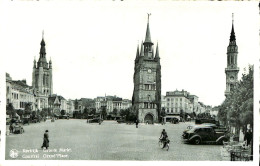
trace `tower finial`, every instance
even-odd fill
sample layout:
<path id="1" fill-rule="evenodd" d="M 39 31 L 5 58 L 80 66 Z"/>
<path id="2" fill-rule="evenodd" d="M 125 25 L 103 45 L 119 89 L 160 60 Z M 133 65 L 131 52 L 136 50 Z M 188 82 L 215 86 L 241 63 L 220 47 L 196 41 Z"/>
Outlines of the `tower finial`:
<path id="1" fill-rule="evenodd" d="M 44 39 L 44 30 L 42 30 L 42 39 Z"/>
<path id="2" fill-rule="evenodd" d="M 234 13 L 232 13 L 232 24 L 234 24 Z"/>
<path id="3" fill-rule="evenodd" d="M 148 15 L 148 24 L 149 22 L 149 18 L 151 14 L 152 13 L 147 13 Z"/>

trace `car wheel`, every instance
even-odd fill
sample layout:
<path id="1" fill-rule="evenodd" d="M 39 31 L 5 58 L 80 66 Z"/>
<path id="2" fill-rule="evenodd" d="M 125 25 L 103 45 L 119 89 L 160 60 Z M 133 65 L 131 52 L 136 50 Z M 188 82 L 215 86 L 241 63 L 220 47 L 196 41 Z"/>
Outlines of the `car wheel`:
<path id="1" fill-rule="evenodd" d="M 200 138 L 195 138 L 193 142 L 194 142 L 195 145 L 199 145 L 201 142 Z"/>

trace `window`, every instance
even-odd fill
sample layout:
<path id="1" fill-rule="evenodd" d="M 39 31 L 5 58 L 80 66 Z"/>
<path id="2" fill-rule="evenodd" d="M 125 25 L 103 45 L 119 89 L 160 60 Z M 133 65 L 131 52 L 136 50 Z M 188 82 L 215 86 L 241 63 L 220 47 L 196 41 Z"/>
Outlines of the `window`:
<path id="1" fill-rule="evenodd" d="M 144 104 L 144 108 L 148 108 L 148 103 L 146 101 Z"/>
<path id="2" fill-rule="evenodd" d="M 151 101 L 151 98 L 149 94 L 148 97 L 148 101 Z"/>
<path id="3" fill-rule="evenodd" d="M 167 101 L 169 102 L 170 100 L 168 97 Z"/>

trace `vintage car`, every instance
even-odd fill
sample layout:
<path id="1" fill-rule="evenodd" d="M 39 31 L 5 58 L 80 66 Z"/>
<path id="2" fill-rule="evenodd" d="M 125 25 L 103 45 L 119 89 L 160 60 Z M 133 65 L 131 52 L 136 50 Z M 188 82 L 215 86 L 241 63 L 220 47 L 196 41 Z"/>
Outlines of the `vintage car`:
<path id="1" fill-rule="evenodd" d="M 28 124 L 29 126 L 30 122 L 30 118 L 23 118 L 23 125 L 26 124 Z"/>
<path id="2" fill-rule="evenodd" d="M 230 139 L 227 133 L 227 132 L 220 131 L 216 131 L 213 127 L 200 125 L 202 126 L 194 126 L 192 129 L 184 131 L 182 137 L 183 142 L 188 143 L 192 143 L 197 145 L 203 143 L 207 143 L 222 144 Z"/>
<path id="3" fill-rule="evenodd" d="M 40 118 L 38 117 L 34 117 L 31 122 L 34 123 L 40 123 Z"/>
<path id="4" fill-rule="evenodd" d="M 13 126 L 13 133 L 16 134 L 20 134 L 24 133 L 24 129 L 23 128 L 22 123 L 14 123 Z"/>
<path id="5" fill-rule="evenodd" d="M 125 123 L 125 120 L 123 119 L 118 119 L 117 122 L 120 123 Z"/>
<path id="6" fill-rule="evenodd" d="M 175 124 L 179 123 L 180 120 L 178 118 L 174 117 L 173 119 L 172 117 L 171 123 Z"/>
<path id="7" fill-rule="evenodd" d="M 217 121 L 214 119 L 213 119 L 200 118 L 196 119 L 195 120 L 195 124 L 202 124 L 209 123 L 219 125 L 219 121 Z"/>
<path id="8" fill-rule="evenodd" d="M 95 119 L 90 119 L 89 118 L 88 123 L 99 123 L 100 122 L 101 124 L 103 120 L 99 118 L 93 118 Z"/>

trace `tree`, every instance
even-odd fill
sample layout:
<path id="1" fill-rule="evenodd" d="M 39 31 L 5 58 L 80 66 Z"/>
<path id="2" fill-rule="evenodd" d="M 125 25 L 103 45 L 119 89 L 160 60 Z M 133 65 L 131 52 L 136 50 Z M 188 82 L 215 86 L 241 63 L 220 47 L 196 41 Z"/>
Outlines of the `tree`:
<path id="1" fill-rule="evenodd" d="M 6 114 L 10 116 L 10 118 L 14 117 L 16 113 L 16 110 L 14 108 L 12 103 L 9 103 L 6 107 Z"/>
<path id="2" fill-rule="evenodd" d="M 83 111 L 83 115 L 85 119 L 86 118 L 90 112 L 89 108 L 85 107 Z"/>
<path id="3" fill-rule="evenodd" d="M 24 111 L 24 115 L 30 115 L 32 111 L 31 107 L 31 103 L 26 103 Z"/>
<path id="4" fill-rule="evenodd" d="M 234 86 L 230 93 L 226 98 L 224 102 L 221 104 L 218 115 L 219 120 L 223 122 L 227 125 L 232 126 L 236 128 L 236 133 L 235 133 L 239 138 L 239 132 L 241 128 L 241 126 L 244 130 L 249 123 L 252 128 L 253 128 L 253 66 L 249 65 L 248 69 L 248 73 L 243 73 L 242 75 L 242 79 L 236 84 Z"/>
<path id="5" fill-rule="evenodd" d="M 101 114 L 104 120 L 105 119 L 106 119 L 107 114 L 106 107 L 102 106 L 104 107 L 101 107 Z"/>
<path id="6" fill-rule="evenodd" d="M 165 117 L 166 116 L 166 112 L 164 107 L 163 107 L 161 112 L 160 115 L 161 117 Z"/>
<path id="7" fill-rule="evenodd" d="M 114 108 L 112 114 L 115 116 L 117 116 L 118 112 L 117 108 Z"/>
<path id="8" fill-rule="evenodd" d="M 17 113 L 20 117 L 21 119 L 23 117 L 24 111 L 22 109 L 18 109 L 17 112 Z"/>
<path id="9" fill-rule="evenodd" d="M 96 108 L 92 108 L 90 112 L 90 114 L 95 115 L 96 113 Z"/>
<path id="10" fill-rule="evenodd" d="M 46 117 L 48 113 L 48 108 L 43 108 L 41 112 L 40 111 L 40 115 L 43 117 Z"/>
<path id="11" fill-rule="evenodd" d="M 77 98 L 75 101 L 75 109 L 78 109 L 78 105 L 79 105 Z"/>
<path id="12" fill-rule="evenodd" d="M 32 118 L 35 118 L 37 113 L 35 112 L 37 111 L 32 111 Z"/>
<path id="13" fill-rule="evenodd" d="M 125 117 L 125 120 L 128 121 L 135 121 L 137 118 L 137 111 L 132 107 L 128 108 L 124 110 L 121 110 L 120 112 L 120 116 Z"/>

